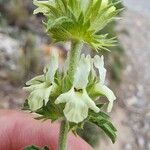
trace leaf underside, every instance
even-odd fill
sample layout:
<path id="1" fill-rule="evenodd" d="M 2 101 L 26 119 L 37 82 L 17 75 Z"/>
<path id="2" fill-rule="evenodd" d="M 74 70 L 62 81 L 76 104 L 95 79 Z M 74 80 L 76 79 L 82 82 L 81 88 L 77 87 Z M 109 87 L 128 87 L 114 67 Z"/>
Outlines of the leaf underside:
<path id="1" fill-rule="evenodd" d="M 109 120 L 109 117 L 106 113 L 102 112 L 96 113 L 92 111 L 90 111 L 90 115 L 89 120 L 91 122 L 97 126 L 104 131 L 105 134 L 111 139 L 112 143 L 115 143 L 117 135 L 116 134 L 117 130 L 114 126 Z"/>
<path id="2" fill-rule="evenodd" d="M 27 147 L 22 150 L 50 150 L 46 145 L 44 148 L 40 148 L 33 145 L 28 147 Z"/>

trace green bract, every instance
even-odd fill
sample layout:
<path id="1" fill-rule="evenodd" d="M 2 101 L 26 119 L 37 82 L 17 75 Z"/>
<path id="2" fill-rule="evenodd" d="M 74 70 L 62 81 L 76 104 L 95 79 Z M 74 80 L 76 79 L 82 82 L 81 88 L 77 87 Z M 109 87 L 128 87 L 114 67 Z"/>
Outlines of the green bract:
<path id="1" fill-rule="evenodd" d="M 40 1 L 34 0 L 34 4 L 38 7 L 34 12 L 34 14 L 41 13 L 43 13 L 46 18 L 45 24 L 46 26 L 47 31 L 52 37 L 56 42 L 63 41 L 74 40 L 78 40 L 88 44 L 95 49 L 108 49 L 105 47 L 114 45 L 114 39 L 107 39 L 107 35 L 98 35 L 98 32 L 109 22 L 110 22 L 119 11 L 120 10 L 116 10 L 115 5 L 111 0 L 108 3 L 108 0 L 58 0 Z"/>

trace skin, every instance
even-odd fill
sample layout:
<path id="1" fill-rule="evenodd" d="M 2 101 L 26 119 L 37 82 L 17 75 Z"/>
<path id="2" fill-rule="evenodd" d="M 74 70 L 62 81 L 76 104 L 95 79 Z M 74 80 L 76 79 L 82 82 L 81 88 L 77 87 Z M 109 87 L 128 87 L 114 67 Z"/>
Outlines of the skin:
<path id="1" fill-rule="evenodd" d="M 24 112 L 12 110 L 0 110 L 0 150 L 20 150 L 26 146 L 35 144 L 34 145 L 42 147 L 47 146 L 52 150 L 57 150 L 58 140 L 59 123 L 53 123 L 53 124 L 49 121 L 42 122 L 42 121 L 35 120 L 32 115 Z M 93 150 L 87 143 L 80 138 L 79 137 L 75 137 L 72 133 L 69 133 L 68 138 L 68 150 L 79 150 L 77 149 L 84 150 Z"/>

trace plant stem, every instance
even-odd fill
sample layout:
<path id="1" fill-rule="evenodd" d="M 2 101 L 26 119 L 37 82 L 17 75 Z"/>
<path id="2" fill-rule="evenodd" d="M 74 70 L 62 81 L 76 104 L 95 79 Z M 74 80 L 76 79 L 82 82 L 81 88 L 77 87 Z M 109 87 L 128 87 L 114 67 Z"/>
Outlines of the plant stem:
<path id="1" fill-rule="evenodd" d="M 59 139 L 59 143 L 58 150 L 67 150 L 67 135 L 69 127 L 69 125 L 68 121 L 64 120 L 61 122 L 60 132 L 59 130 L 60 133 L 58 134 L 60 134 Z"/>
<path id="2" fill-rule="evenodd" d="M 69 59 L 68 74 L 69 78 L 71 82 L 72 83 L 73 83 L 75 71 L 76 71 L 77 65 L 80 57 L 81 51 L 83 45 L 82 42 L 74 42 L 73 40 L 71 47 L 71 52 L 70 50 L 68 57 L 69 57 L 68 61 Z M 61 123 L 60 131 L 58 132 L 60 132 L 59 135 L 59 141 L 58 150 L 67 150 L 67 136 L 69 128 L 69 122 L 67 120 L 63 120 Z"/>
<path id="3" fill-rule="evenodd" d="M 83 44 L 82 42 L 72 42 L 71 49 L 70 53 L 69 51 L 69 57 L 68 55 L 69 58 L 68 75 L 71 81 L 72 82 L 73 82 L 74 76 L 77 66 L 78 62 L 80 57 L 81 51 Z"/>

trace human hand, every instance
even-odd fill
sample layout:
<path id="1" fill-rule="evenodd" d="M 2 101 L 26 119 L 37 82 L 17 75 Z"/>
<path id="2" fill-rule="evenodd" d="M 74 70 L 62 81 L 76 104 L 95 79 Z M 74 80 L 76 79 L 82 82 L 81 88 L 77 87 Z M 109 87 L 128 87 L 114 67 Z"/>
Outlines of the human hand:
<path id="1" fill-rule="evenodd" d="M 42 121 L 35 120 L 32 115 L 24 112 L 12 110 L 0 110 L 0 150 L 20 150 L 27 146 L 34 145 L 41 147 L 47 146 L 52 150 L 57 150 L 59 133 L 59 123 L 52 123 L 49 121 L 42 122 Z M 68 135 L 68 150 L 92 150 L 92 148 L 83 140 L 79 137 L 74 136 L 71 132 Z"/>

